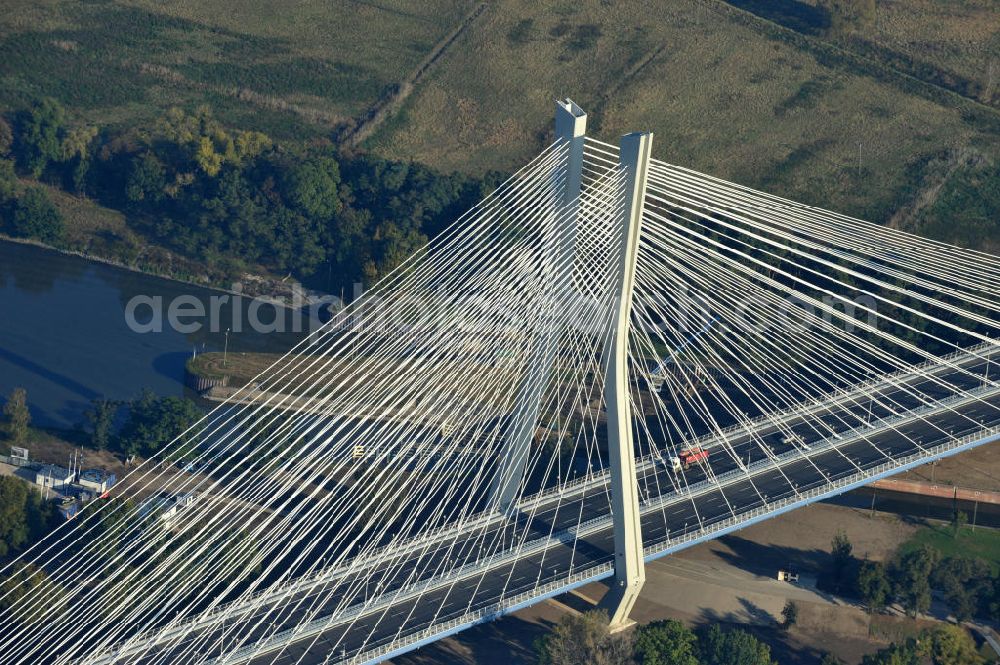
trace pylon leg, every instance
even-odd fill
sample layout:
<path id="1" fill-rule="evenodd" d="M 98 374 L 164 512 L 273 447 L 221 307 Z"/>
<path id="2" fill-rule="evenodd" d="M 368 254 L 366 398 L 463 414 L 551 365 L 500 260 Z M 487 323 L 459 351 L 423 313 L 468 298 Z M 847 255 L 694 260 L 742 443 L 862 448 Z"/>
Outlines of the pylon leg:
<path id="1" fill-rule="evenodd" d="M 548 287 L 550 301 L 542 304 L 548 308 L 550 318 L 544 326 L 540 338 L 533 340 L 530 360 L 527 366 L 528 372 L 518 393 L 514 421 L 517 425 L 508 433 L 498 476 L 492 488 L 492 502 L 502 513 L 510 513 L 517 498 L 534 436 L 543 397 L 557 352 L 557 346 L 561 330 L 560 321 L 571 282 L 566 271 L 562 271 L 550 276 L 553 281 Z M 587 114 L 570 99 L 557 103 L 555 122 L 556 137 L 566 145 L 568 150 L 565 169 L 565 194 L 561 202 L 565 224 L 560 230 L 557 247 L 560 257 L 552 257 L 555 266 L 571 266 L 575 257 L 578 209 L 581 189 L 583 157 Z"/>
<path id="2" fill-rule="evenodd" d="M 612 335 L 604 355 L 605 369 L 605 383 L 604 392 L 607 409 L 609 459 L 615 552 L 614 557 L 615 575 L 611 589 L 602 601 L 602 605 L 609 613 L 611 631 L 629 626 L 628 617 L 645 581 L 644 562 L 629 392 L 628 349 L 631 307 L 652 137 L 652 133 L 634 133 L 621 137 L 619 162 L 627 175 L 623 219 L 623 229 Z"/>

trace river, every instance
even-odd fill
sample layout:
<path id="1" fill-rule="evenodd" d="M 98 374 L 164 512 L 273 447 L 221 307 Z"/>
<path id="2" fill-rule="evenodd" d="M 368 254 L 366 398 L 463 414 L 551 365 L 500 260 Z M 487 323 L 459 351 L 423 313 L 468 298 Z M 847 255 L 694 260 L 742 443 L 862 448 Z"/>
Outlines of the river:
<path id="1" fill-rule="evenodd" d="M 185 362 L 196 352 L 223 350 L 228 341 L 228 351 L 286 351 L 305 335 L 294 329 L 309 330 L 303 313 L 179 282 L 147 275 L 34 246 L 0 241 L 0 394 L 7 396 L 14 387 L 25 387 L 34 425 L 69 429 L 81 423 L 93 399 L 126 400 L 146 387 L 162 395 L 182 395 Z M 196 311 L 200 302 L 205 316 L 175 317 L 184 325 L 183 332 L 170 325 L 170 305 L 175 304 L 178 313 Z M 252 321 L 264 323 L 263 331 L 253 329 Z M 218 314 L 212 317 L 213 304 Z"/>

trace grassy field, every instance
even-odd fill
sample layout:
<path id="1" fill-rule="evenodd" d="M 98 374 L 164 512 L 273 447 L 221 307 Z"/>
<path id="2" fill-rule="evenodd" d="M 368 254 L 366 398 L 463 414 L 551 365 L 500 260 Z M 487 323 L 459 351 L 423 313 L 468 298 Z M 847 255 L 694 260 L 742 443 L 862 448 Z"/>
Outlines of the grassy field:
<path id="1" fill-rule="evenodd" d="M 384 124 L 366 145 L 385 155 L 473 173 L 516 167 L 548 141 L 553 98 L 570 95 L 592 112 L 592 132 L 609 140 L 626 131 L 644 127 L 656 133 L 655 153 L 663 158 L 783 194 L 886 222 L 916 197 L 930 168 L 955 151 L 970 150 L 994 160 L 1000 112 L 964 103 L 961 97 L 840 58 L 822 35 L 802 35 L 760 18 L 718 0 L 682 0 L 668 4 L 513 0 L 490 5 L 423 79 L 397 115 Z M 310 139 L 355 120 L 407 76 L 474 4 L 466 0 L 364 2 L 303 0 L 291 11 L 266 2 L 241 3 L 237 11 L 217 0 L 110 0 L 85 2 L 12 0 L 0 21 L 0 107 L 16 108 L 43 94 L 57 96 L 83 121 L 122 123 L 154 116 L 170 105 L 211 104 L 224 121 L 269 132 L 279 138 Z M 1000 13 L 986 0 L 938 3 L 927 0 L 880 1 L 876 22 L 850 37 L 923 60 L 992 91 L 1000 82 Z M 850 38 L 831 39 L 850 50 Z"/>
<path id="2" fill-rule="evenodd" d="M 913 537 L 901 546 L 900 551 L 902 553 L 927 545 L 939 551 L 943 557 L 958 556 L 973 558 L 980 558 L 990 563 L 996 572 L 1000 567 L 1000 530 L 981 527 L 975 530 L 970 526 L 962 526 L 955 537 L 952 525 L 942 524 L 919 529 Z"/>
<path id="3" fill-rule="evenodd" d="M 785 30 L 718 1 L 688 0 L 662 5 L 637 2 L 540 3 L 517 0 L 494 7 L 462 37 L 462 42 L 411 99 L 400 116 L 370 141 L 370 146 L 393 157 L 418 159 L 446 169 L 480 172 L 490 168 L 513 168 L 547 142 L 553 98 L 568 94 L 592 112 L 592 132 L 608 141 L 635 128 L 655 131 L 655 156 L 802 200 L 883 221 L 909 202 L 921 185 L 925 165 L 934 158 L 965 147 L 995 159 L 1000 112 L 945 91 L 859 63 L 824 40 Z M 928 36 L 936 23 L 949 25 L 953 35 L 971 19 L 961 11 L 943 19 L 941 8 L 918 27 Z M 899 39 L 918 30 L 893 18 Z M 981 42 L 996 35 L 985 21 L 978 33 Z"/>
<path id="4" fill-rule="evenodd" d="M 1000 14 L 992 0 L 879 0 L 874 22 L 844 34 L 826 34 L 816 0 L 677 0 L 671 3 L 595 0 L 513 0 L 490 4 L 428 68 L 395 114 L 376 127 L 363 146 L 382 155 L 475 174 L 516 168 L 550 141 L 553 99 L 570 95 L 590 112 L 590 134 L 612 141 L 625 131 L 654 130 L 656 157 L 797 199 L 954 242 L 996 250 L 996 201 L 976 204 L 974 193 L 1000 181 L 1000 72 Z M 0 18 L 0 110 L 20 108 L 39 96 L 52 95 L 64 102 L 76 122 L 125 125 L 159 116 L 168 106 L 209 104 L 226 124 L 265 131 L 280 140 L 304 141 L 349 135 L 349 129 L 395 92 L 476 6 L 475 0 L 298 1 L 292 7 L 253 0 L 234 6 L 217 0 L 88 0 L 10 0 Z M 952 232 L 950 212 L 934 207 L 939 198 L 971 210 Z"/>
<path id="5" fill-rule="evenodd" d="M 302 0 L 291 7 L 255 0 L 236 5 L 216 0 L 183 0 L 167 3 L 150 0 L 92 0 L 86 3 L 63 0 L 10 0 L 0 18 L 0 106 L 18 107 L 39 96 L 53 95 L 90 122 L 121 122 L 154 116 L 170 105 L 210 104 L 224 121 L 265 131 L 279 138 L 310 138 L 358 115 L 407 75 L 472 5 L 464 0 L 382 0 L 375 2 L 340 0 Z"/>
<path id="6" fill-rule="evenodd" d="M 933 0 L 881 0 L 877 5 L 876 21 L 862 30 L 860 36 L 875 43 L 932 63 L 958 75 L 983 84 L 986 91 L 982 98 L 1000 98 L 1000 15 L 994 0 L 965 0 L 944 3 Z"/>

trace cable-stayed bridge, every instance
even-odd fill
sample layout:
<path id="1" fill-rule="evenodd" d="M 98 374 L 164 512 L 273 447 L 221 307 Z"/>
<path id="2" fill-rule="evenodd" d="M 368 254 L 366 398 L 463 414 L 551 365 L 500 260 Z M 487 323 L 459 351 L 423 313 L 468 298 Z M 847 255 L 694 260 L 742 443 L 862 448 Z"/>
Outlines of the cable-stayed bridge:
<path id="1" fill-rule="evenodd" d="M 553 144 L 310 340 L 291 352 L 122 482 L 114 497 L 97 503 L 4 569 L 12 578 L 0 592 L 0 663 L 373 663 L 588 582 L 609 580 L 604 604 L 615 627 L 625 626 L 649 560 L 893 473 L 1000 438 L 1000 258 L 928 240 L 748 189 L 651 158 L 652 135 L 631 133 L 616 146 L 586 137 L 584 112 L 569 101 L 558 104 Z M 165 491 L 198 498 L 168 518 L 157 511 Z M 160 462 L 183 456 L 201 470 L 168 481 Z"/>

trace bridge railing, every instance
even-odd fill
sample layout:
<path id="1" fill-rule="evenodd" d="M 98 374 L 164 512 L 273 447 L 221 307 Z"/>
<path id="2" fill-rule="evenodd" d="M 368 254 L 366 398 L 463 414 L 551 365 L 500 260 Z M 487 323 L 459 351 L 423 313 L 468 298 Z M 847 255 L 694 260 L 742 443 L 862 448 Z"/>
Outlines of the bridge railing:
<path id="1" fill-rule="evenodd" d="M 648 556 L 682 548 L 711 534 L 745 525 L 757 518 L 789 509 L 797 504 L 809 503 L 829 495 L 834 495 L 846 488 L 869 481 L 875 476 L 886 474 L 907 466 L 987 438 L 1000 436 L 1000 427 L 994 427 L 943 443 L 921 452 L 857 472 L 751 509 L 718 521 L 703 525 L 677 537 L 644 548 L 644 555 Z M 613 573 L 613 564 L 601 563 L 539 586 L 534 590 L 519 593 L 501 601 L 406 635 L 405 639 L 378 646 L 335 662 L 354 665 L 370 662 L 400 650 L 407 645 L 419 644 L 449 633 L 455 629 L 494 619 L 529 600 L 554 594 L 581 584 L 602 579 Z"/>
<path id="2" fill-rule="evenodd" d="M 945 442 L 897 460 L 893 460 L 826 482 L 820 482 L 808 489 L 793 488 L 791 494 L 723 519 L 697 525 L 678 536 L 644 548 L 645 556 L 682 548 L 711 534 L 740 527 L 767 515 L 784 511 L 798 504 L 809 503 L 825 496 L 837 494 L 845 488 L 869 481 L 874 476 L 883 475 L 906 466 L 915 460 L 920 461 L 992 436 L 1000 435 L 1000 427 L 993 427 Z M 375 603 L 362 605 L 333 617 L 327 617 L 267 638 L 266 642 L 280 644 L 292 638 L 300 639 L 319 632 L 330 626 L 380 609 L 398 601 L 400 595 L 412 596 L 436 587 L 446 585 L 473 572 L 481 574 L 486 570 L 551 547 L 558 543 L 566 543 L 606 526 L 609 516 L 603 515 L 587 521 L 550 539 L 539 540 L 517 551 L 506 552 L 460 567 L 439 578 L 427 580 L 417 585 L 399 589 L 396 593 Z M 408 635 L 406 640 L 409 644 L 422 639 L 421 635 L 429 636 L 438 635 L 457 625 L 466 625 L 498 616 L 525 599 L 545 595 L 545 590 L 534 590 L 520 593 L 481 609 Z M 575 580 L 597 578 L 612 568 L 610 563 L 601 563 L 547 584 L 555 589 L 571 586 Z M 399 648 L 399 644 L 391 644 L 341 662 L 364 662 Z M 262 647 L 261 642 L 245 647 L 242 654 L 235 652 L 229 656 L 238 659 L 252 654 Z M 670 500 L 685 498 L 671 495 Z M 974 398 L 958 396 L 965 400 Z M 536 589 L 546 589 L 545 584 Z M 715 485 L 706 489 L 712 491 Z"/>
<path id="3" fill-rule="evenodd" d="M 498 618 L 517 606 L 541 596 L 554 595 L 563 589 L 592 581 L 596 581 L 613 573 L 613 564 L 603 563 L 573 574 L 550 581 L 538 586 L 535 590 L 522 592 L 511 596 L 497 603 L 491 604 L 407 635 L 406 644 L 418 643 L 437 637 L 454 629 L 488 621 Z M 375 659 L 389 655 L 400 648 L 400 643 L 390 643 L 377 646 L 343 660 L 335 661 L 339 664 L 354 665 L 370 662 Z"/>
<path id="4" fill-rule="evenodd" d="M 901 414 L 897 414 L 890 418 L 880 418 L 863 427 L 855 427 L 838 433 L 836 437 L 829 437 L 810 445 L 809 455 L 824 451 L 837 448 L 860 439 L 865 439 L 878 432 L 893 428 L 906 422 L 943 409 L 948 408 L 995 393 L 997 389 L 985 388 L 978 388 L 961 395 L 955 395 Z M 774 458 L 765 458 L 748 465 L 745 469 L 737 468 L 715 476 L 714 482 L 705 481 L 689 487 L 688 495 L 702 494 L 706 486 L 709 491 L 714 487 L 740 476 L 751 475 L 759 471 L 773 468 L 780 463 L 796 458 L 801 458 L 807 454 L 797 449 Z M 662 495 L 657 499 L 676 496 L 683 493 L 675 493 L 671 495 Z"/>
<path id="5" fill-rule="evenodd" d="M 995 343 L 983 342 L 968 348 L 959 350 L 923 362 L 890 374 L 875 377 L 850 388 L 842 388 L 781 411 L 763 415 L 710 432 L 688 442 L 688 446 L 710 448 L 721 443 L 734 433 L 749 433 L 776 423 L 783 419 L 806 413 L 811 410 L 829 408 L 832 403 L 837 403 L 856 396 L 868 393 L 870 388 L 878 386 L 892 387 L 894 382 L 963 357 L 973 359 L 983 352 L 998 347 Z M 590 484 L 603 475 L 588 474 L 579 479 L 544 490 L 528 497 L 522 502 L 521 507 L 527 507 L 561 493 L 575 492 L 583 486 Z M 637 465 L 650 465 L 657 459 L 657 454 L 651 452 L 637 457 Z"/>
<path id="6" fill-rule="evenodd" d="M 789 495 L 726 518 L 704 524 L 675 538 L 644 548 L 644 555 L 649 555 L 676 549 L 690 541 L 703 539 L 705 535 L 749 522 L 755 518 L 789 509 L 795 505 L 813 502 L 827 495 L 835 495 L 854 486 L 870 482 L 878 477 L 891 474 L 918 463 L 923 463 L 930 459 L 942 456 L 949 451 L 965 447 L 973 443 L 1000 436 L 1000 425 L 975 432 L 957 439 L 950 439 L 945 442 L 902 458 L 886 461 L 878 465 L 826 482 L 821 482 L 807 489 L 797 488 Z"/>

